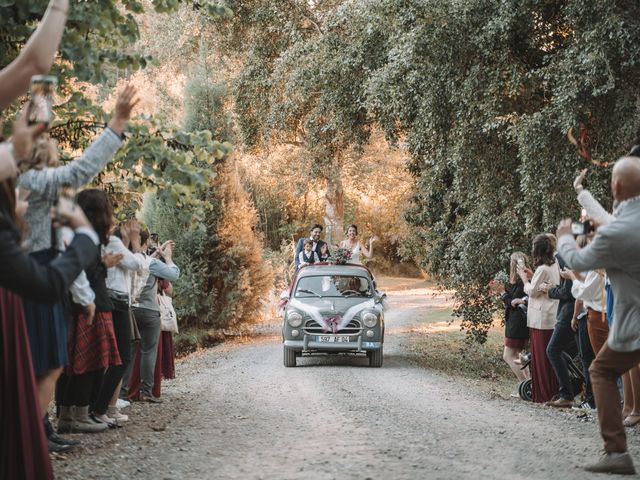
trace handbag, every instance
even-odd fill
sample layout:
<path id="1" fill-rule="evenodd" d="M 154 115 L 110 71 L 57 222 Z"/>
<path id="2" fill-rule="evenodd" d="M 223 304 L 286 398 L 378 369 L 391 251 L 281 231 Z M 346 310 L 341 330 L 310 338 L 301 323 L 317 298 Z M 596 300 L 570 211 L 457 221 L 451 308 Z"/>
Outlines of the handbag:
<path id="1" fill-rule="evenodd" d="M 178 328 L 176 312 L 173 306 L 171 297 L 164 294 L 164 292 L 160 292 L 157 296 L 160 313 L 161 325 L 161 330 L 167 332 L 178 333 Z"/>

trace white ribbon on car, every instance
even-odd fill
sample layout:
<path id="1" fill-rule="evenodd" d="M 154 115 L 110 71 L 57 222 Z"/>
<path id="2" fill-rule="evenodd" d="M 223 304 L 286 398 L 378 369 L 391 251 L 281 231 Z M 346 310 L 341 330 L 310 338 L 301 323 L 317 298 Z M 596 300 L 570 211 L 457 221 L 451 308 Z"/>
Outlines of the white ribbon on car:
<path id="1" fill-rule="evenodd" d="M 354 317 L 361 312 L 366 309 L 373 310 L 377 311 L 378 315 L 382 312 L 383 308 L 380 303 L 376 303 L 375 299 L 371 299 L 367 301 L 359 304 L 354 305 L 347 310 L 338 325 L 337 330 L 339 330 L 347 326 Z"/>
<path id="2" fill-rule="evenodd" d="M 307 314 L 308 315 L 327 331 L 330 330 L 327 323 L 317 307 L 305 304 L 294 298 L 289 301 L 289 306 L 297 309 Z"/>
<path id="3" fill-rule="evenodd" d="M 351 307 L 340 318 L 338 315 L 325 317 L 320 313 L 320 308 L 305 304 L 296 299 L 292 299 L 289 303 L 290 306 L 299 310 L 307 314 L 314 320 L 326 331 L 335 333 L 347 326 L 352 319 L 362 311 L 367 309 L 376 311 L 378 315 L 385 309 L 384 305 L 375 301 L 375 299 L 371 299 L 365 302 L 357 304 Z M 340 321 L 336 324 L 336 319 Z"/>

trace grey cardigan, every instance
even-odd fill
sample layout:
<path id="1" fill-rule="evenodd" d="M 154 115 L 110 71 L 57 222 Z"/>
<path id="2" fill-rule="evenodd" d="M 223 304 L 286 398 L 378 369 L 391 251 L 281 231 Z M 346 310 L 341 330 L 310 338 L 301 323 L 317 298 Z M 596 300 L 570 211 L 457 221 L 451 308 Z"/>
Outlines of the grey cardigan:
<path id="1" fill-rule="evenodd" d="M 621 203 L 616 211 L 616 217 L 609 225 L 599 228 L 593 242 L 581 250 L 579 250 L 572 235 L 563 235 L 559 240 L 559 252 L 571 269 L 584 272 L 604 267 L 610 279 L 614 297 L 614 307 L 613 322 L 608 339 L 608 345 L 613 351 L 628 352 L 640 349 L 640 197 L 636 197 Z"/>
<path id="2" fill-rule="evenodd" d="M 78 188 L 88 183 L 112 160 L 122 143 L 121 138 L 108 127 L 84 152 L 80 157 L 65 165 L 53 168 L 50 167 L 38 170 L 30 170 L 19 176 L 17 186 L 30 190 L 29 206 L 25 216 L 25 220 L 29 227 L 28 238 L 31 251 L 39 251 L 52 247 L 50 209 L 58 198 L 59 190 L 63 185 L 67 184 L 74 188 Z"/>

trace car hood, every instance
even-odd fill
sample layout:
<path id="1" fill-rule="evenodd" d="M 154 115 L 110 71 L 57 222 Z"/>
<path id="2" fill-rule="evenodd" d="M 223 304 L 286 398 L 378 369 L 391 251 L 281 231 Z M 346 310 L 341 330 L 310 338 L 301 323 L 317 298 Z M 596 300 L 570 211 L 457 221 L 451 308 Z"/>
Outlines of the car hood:
<path id="1" fill-rule="evenodd" d="M 302 304 L 317 308 L 324 315 L 334 314 L 338 315 L 346 312 L 350 307 L 371 301 L 371 298 L 361 297 L 346 297 L 344 298 L 336 297 L 318 298 L 312 297 L 307 298 L 297 298 L 296 300 Z"/>

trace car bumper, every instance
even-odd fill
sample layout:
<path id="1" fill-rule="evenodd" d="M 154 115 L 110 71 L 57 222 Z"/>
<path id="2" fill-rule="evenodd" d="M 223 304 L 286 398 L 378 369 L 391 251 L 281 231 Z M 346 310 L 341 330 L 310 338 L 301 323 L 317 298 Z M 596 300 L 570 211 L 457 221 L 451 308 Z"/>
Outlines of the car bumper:
<path id="1" fill-rule="evenodd" d="M 362 335 L 355 337 L 355 342 L 353 336 L 349 342 L 323 342 L 317 341 L 317 335 L 310 335 L 306 334 L 301 340 L 284 340 L 284 346 L 297 351 L 306 352 L 363 352 L 380 349 L 382 346 L 382 341 L 368 341 L 364 339 Z"/>

